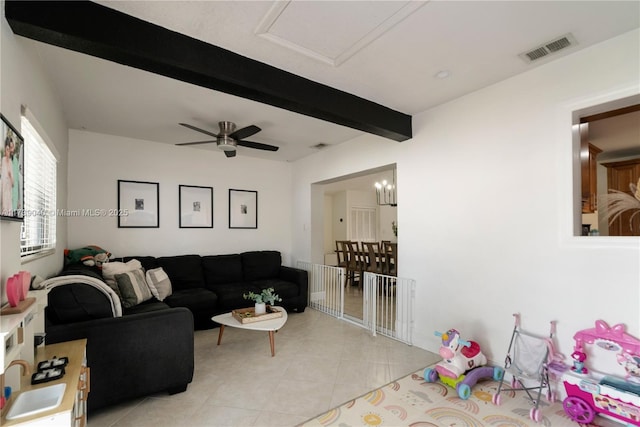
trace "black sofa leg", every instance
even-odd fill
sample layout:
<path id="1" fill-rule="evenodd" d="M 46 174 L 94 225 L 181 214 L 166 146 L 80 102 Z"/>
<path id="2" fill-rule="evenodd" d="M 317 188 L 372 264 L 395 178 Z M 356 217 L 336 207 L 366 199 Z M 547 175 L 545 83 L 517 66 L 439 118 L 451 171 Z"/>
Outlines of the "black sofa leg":
<path id="1" fill-rule="evenodd" d="M 168 391 L 169 395 L 172 395 L 186 391 L 188 385 L 186 384 L 178 386 L 169 388 L 167 391 Z"/>

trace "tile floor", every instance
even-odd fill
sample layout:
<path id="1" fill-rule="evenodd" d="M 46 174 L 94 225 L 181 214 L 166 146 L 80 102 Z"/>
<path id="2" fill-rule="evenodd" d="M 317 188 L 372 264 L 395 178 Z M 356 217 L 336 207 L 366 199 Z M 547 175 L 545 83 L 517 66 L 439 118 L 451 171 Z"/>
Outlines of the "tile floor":
<path id="1" fill-rule="evenodd" d="M 221 346 L 216 345 L 218 329 L 195 332 L 195 377 L 186 392 L 175 395 L 160 394 L 129 402 L 89 414 L 89 427 L 124 426 L 146 427 L 180 426 L 295 426 L 329 409 L 439 360 L 438 355 L 381 336 L 373 337 L 364 329 L 308 308 L 304 313 L 290 315 L 287 323 L 276 335 L 276 356 L 271 358 L 267 333 L 226 328 Z"/>

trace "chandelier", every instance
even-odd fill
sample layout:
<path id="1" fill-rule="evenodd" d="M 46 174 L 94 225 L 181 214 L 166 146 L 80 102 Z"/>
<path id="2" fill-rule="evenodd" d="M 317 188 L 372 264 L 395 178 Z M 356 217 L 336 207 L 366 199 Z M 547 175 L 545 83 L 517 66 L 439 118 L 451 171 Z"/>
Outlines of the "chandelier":
<path id="1" fill-rule="evenodd" d="M 376 182 L 375 184 L 377 200 L 377 204 L 380 206 L 397 206 L 397 199 L 395 179 L 396 170 L 394 167 L 393 172 L 393 180 L 390 184 L 386 179 L 381 182 Z"/>

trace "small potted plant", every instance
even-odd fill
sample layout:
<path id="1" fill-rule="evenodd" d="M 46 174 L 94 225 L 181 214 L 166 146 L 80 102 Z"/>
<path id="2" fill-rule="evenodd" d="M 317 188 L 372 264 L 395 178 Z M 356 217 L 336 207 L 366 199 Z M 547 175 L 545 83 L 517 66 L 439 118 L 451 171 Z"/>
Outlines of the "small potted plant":
<path id="1" fill-rule="evenodd" d="M 244 299 L 248 299 L 254 301 L 255 305 L 255 314 L 257 315 L 266 313 L 266 303 L 273 305 L 276 301 L 280 302 L 282 300 L 278 295 L 274 293 L 274 288 L 268 288 L 264 289 L 259 293 L 250 292 L 246 294 L 242 294 Z"/>

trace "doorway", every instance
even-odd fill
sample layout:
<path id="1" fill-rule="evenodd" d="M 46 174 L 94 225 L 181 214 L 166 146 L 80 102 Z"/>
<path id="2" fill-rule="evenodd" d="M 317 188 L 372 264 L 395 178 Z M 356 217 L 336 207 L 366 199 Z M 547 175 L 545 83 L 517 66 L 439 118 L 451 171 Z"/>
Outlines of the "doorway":
<path id="1" fill-rule="evenodd" d="M 322 244 L 323 264 L 330 266 L 335 266 L 339 263 L 336 254 L 336 240 L 369 241 L 379 241 L 386 240 L 397 243 L 397 206 L 380 206 L 377 202 L 375 183 L 385 180 L 390 181 L 394 179 L 395 163 L 384 166 L 324 181 L 314 184 L 315 190 L 322 198 L 323 209 L 312 209 L 313 212 L 323 212 L 323 223 L 322 241 L 312 239 L 312 246 L 317 247 Z M 344 314 L 351 317 L 357 321 L 362 321 L 363 315 L 362 303 L 363 295 L 362 286 L 353 286 L 349 284 L 345 290 L 345 307 Z"/>

